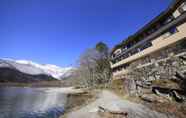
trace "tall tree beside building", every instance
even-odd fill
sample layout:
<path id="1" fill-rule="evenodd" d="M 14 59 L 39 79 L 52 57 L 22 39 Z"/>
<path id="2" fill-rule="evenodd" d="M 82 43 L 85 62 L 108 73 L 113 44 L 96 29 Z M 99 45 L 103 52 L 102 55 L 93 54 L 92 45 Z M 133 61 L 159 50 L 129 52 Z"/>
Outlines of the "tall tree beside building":
<path id="1" fill-rule="evenodd" d="M 109 59 L 109 50 L 108 46 L 104 43 L 103 42 L 99 42 L 98 44 L 97 42 L 96 48 L 95 46 L 97 52 L 98 52 L 100 56 L 99 57 L 96 62 L 97 65 L 96 66 L 95 70 L 97 74 L 95 75 L 99 76 L 96 78 L 98 78 L 98 82 L 101 83 L 108 83 L 110 81 L 111 75 L 111 71 Z"/>
<path id="2" fill-rule="evenodd" d="M 105 44 L 101 42 L 94 47 L 96 48 L 88 49 L 80 56 L 79 63 L 79 67 L 78 72 L 86 86 L 90 87 L 95 86 L 97 86 L 99 84 L 105 84 L 109 82 L 110 80 L 111 71 L 110 71 L 109 54 L 109 49 L 106 44 Z"/>

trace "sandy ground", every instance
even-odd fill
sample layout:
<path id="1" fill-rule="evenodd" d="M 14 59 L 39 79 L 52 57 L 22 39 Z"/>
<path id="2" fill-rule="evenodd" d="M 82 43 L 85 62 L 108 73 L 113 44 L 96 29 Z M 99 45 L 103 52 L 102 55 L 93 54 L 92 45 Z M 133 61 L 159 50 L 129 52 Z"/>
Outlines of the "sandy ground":
<path id="1" fill-rule="evenodd" d="M 117 111 L 123 111 L 128 112 L 128 116 L 127 118 L 173 118 L 173 116 L 169 116 L 169 117 L 167 115 L 150 110 L 150 109 L 143 105 L 130 102 L 126 100 L 121 99 L 120 97 L 113 93 L 109 91 L 105 90 L 99 94 L 99 95 L 98 99 L 86 106 L 78 110 L 71 112 L 66 115 L 67 118 L 102 118 L 98 115 L 97 110 L 98 112 L 98 106 L 101 106 L 110 110 Z"/>

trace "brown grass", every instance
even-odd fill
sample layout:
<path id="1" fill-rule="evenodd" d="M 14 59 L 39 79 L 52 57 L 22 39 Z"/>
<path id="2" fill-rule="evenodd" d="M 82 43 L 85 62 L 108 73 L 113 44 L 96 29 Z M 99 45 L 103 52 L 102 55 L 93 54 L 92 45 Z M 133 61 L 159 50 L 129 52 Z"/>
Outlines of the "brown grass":
<path id="1" fill-rule="evenodd" d="M 99 91 L 93 90 L 89 90 L 85 93 L 77 94 L 69 94 L 67 99 L 67 103 L 65 107 L 65 114 L 59 118 L 66 118 L 68 113 L 79 109 L 87 105 L 95 100 L 96 100 L 97 96 L 97 92 Z"/>

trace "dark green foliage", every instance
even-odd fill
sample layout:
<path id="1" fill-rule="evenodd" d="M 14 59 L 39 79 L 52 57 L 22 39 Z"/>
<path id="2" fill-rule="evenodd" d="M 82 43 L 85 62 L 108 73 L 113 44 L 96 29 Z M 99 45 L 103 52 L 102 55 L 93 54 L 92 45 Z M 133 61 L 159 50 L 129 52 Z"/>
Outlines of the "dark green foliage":
<path id="1" fill-rule="evenodd" d="M 106 54 L 104 55 L 108 56 L 108 52 L 109 48 L 108 47 L 105 43 L 101 42 L 100 42 L 96 44 L 96 49 L 99 53 Z"/>
<path id="2" fill-rule="evenodd" d="M 100 75 L 98 78 L 99 83 L 105 83 L 109 81 L 111 77 L 111 71 L 109 59 L 109 50 L 108 46 L 104 43 L 103 42 L 99 42 L 98 44 L 97 42 L 96 48 L 95 46 L 97 52 L 99 53 L 100 57 L 96 60 L 96 64 L 97 64 L 95 68 L 95 73 L 96 71 L 97 75 Z"/>

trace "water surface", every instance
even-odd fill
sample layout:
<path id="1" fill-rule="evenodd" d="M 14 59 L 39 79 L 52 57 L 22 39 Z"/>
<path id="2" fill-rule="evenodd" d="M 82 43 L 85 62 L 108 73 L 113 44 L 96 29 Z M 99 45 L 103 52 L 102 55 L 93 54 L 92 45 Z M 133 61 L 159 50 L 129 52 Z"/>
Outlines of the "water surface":
<path id="1" fill-rule="evenodd" d="M 55 88 L 31 88 L 13 87 L 8 87 L 4 88 L 0 88 L 0 118 L 57 118 L 64 113 L 64 106 L 66 99 L 66 95 L 60 92 L 61 91 L 56 91 L 56 87 L 54 92 L 51 90 Z"/>

